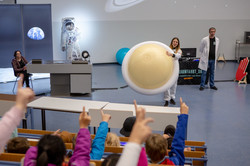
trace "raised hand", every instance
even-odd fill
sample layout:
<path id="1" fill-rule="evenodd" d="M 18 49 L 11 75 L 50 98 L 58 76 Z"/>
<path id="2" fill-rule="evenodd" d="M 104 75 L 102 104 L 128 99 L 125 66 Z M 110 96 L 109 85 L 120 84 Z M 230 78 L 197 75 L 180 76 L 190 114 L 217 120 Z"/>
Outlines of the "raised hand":
<path id="1" fill-rule="evenodd" d="M 109 122 L 110 118 L 111 120 L 111 115 L 107 114 L 104 114 L 103 110 L 102 109 L 100 110 L 102 117 L 102 121 Z"/>
<path id="2" fill-rule="evenodd" d="M 138 111 L 136 110 L 138 109 L 136 100 L 132 101 L 134 102 L 135 111 Z M 138 112 L 136 112 L 136 113 L 137 113 Z"/>
<path id="3" fill-rule="evenodd" d="M 138 109 L 137 107 L 136 100 L 134 100 L 134 104 L 136 111 L 136 120 L 132 130 L 131 134 L 129 138 L 129 142 L 133 142 L 135 143 L 142 144 L 148 137 L 152 132 L 151 128 L 148 126 L 146 125 L 150 122 L 153 122 L 153 119 L 151 118 L 145 118 L 145 109 L 140 107 Z"/>
<path id="4" fill-rule="evenodd" d="M 53 134 L 52 132 L 52 135 L 59 136 L 60 136 L 60 129 L 56 130 Z"/>
<path id="5" fill-rule="evenodd" d="M 83 107 L 83 111 L 82 112 L 79 116 L 79 127 L 82 128 L 88 128 L 89 124 L 90 124 L 91 118 L 85 111 L 85 107 Z"/>
<path id="6" fill-rule="evenodd" d="M 180 113 L 183 114 L 188 114 L 189 110 L 189 108 L 185 103 L 184 101 L 183 103 L 181 96 L 180 98 Z"/>
<path id="7" fill-rule="evenodd" d="M 22 74 L 20 74 L 20 78 L 18 82 L 17 91 L 16 100 L 16 104 L 15 106 L 21 110 L 26 110 L 27 104 L 32 100 L 33 100 L 35 95 L 33 91 L 29 88 L 23 88 L 22 86 L 24 75 Z"/>

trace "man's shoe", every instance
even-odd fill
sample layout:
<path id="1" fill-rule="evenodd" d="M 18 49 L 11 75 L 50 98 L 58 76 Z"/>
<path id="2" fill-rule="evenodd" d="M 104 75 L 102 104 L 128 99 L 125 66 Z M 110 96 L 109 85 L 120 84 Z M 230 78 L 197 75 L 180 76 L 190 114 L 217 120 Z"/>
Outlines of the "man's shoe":
<path id="1" fill-rule="evenodd" d="M 217 90 L 219 89 L 215 86 L 212 87 L 210 87 L 210 89 Z"/>
<path id="2" fill-rule="evenodd" d="M 170 101 L 171 104 L 175 105 L 176 103 L 172 98 Z"/>
<path id="3" fill-rule="evenodd" d="M 202 91 L 204 90 L 204 87 L 200 87 L 199 90 Z"/>
<path id="4" fill-rule="evenodd" d="M 168 101 L 165 101 L 164 107 L 167 107 L 168 105 Z"/>

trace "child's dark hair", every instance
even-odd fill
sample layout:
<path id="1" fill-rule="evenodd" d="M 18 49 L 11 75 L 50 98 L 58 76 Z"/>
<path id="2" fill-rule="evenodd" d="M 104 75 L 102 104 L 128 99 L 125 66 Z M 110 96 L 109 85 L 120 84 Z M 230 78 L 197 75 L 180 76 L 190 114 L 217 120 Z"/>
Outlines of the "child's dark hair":
<path id="1" fill-rule="evenodd" d="M 38 146 L 38 151 L 37 160 L 37 166 L 47 166 L 48 164 L 48 163 L 57 165 L 61 165 L 62 164 L 64 160 L 64 156 L 66 155 L 66 149 L 63 141 L 59 136 L 51 135 L 44 135 L 40 140 L 37 146 Z"/>
<path id="2" fill-rule="evenodd" d="M 7 152 L 10 153 L 18 153 L 25 154 L 28 149 L 29 149 L 30 145 L 27 139 L 28 138 L 20 137 L 16 137 L 11 139 L 10 139 L 7 144 Z"/>
<path id="3" fill-rule="evenodd" d="M 166 135 L 174 137 L 175 131 L 176 130 L 174 126 L 172 125 L 167 125 L 164 131 L 164 134 L 168 134 Z"/>
<path id="4" fill-rule="evenodd" d="M 169 151 L 170 150 L 172 146 L 173 137 L 171 135 L 170 137 L 166 139 L 168 146 Z"/>
<path id="5" fill-rule="evenodd" d="M 107 158 L 106 157 L 104 161 L 103 161 L 101 166 L 116 166 L 116 164 L 117 164 L 120 157 L 120 154 L 110 154 Z"/>

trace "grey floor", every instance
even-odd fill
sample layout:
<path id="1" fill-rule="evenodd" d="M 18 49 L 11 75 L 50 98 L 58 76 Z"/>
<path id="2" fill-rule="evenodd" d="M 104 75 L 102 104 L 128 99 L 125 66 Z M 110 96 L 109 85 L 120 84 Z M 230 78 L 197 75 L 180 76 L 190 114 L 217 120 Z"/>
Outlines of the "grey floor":
<path id="1" fill-rule="evenodd" d="M 222 63 L 218 63 L 215 78 L 215 83 L 219 90 L 215 91 L 207 88 L 203 91 L 198 91 L 199 85 L 178 85 L 176 98 L 182 97 L 190 109 L 188 125 L 188 140 L 205 141 L 208 147 L 208 166 L 221 165 L 250 165 L 250 159 L 249 155 L 250 149 L 250 127 L 249 123 L 250 115 L 250 89 L 249 84 L 245 85 L 238 85 L 234 80 L 238 64 L 233 62 Z M 102 65 L 93 65 L 92 85 L 93 91 L 91 95 L 81 96 L 71 96 L 71 98 L 90 100 L 105 101 L 121 103 L 131 103 L 135 98 L 139 104 L 154 105 L 164 105 L 163 94 L 149 96 L 139 94 L 128 87 L 122 76 L 119 64 L 104 64 Z M 62 130 L 67 130 L 73 132 L 77 132 L 78 128 L 78 114 L 53 112 L 48 110 L 46 113 L 46 120 L 47 130 L 55 130 L 59 128 Z M 35 93 L 38 95 L 50 95 L 50 83 L 49 79 L 39 79 L 33 81 Z M 31 111 L 32 122 L 28 117 L 28 128 L 41 129 L 41 118 L 39 109 Z M 12 94 L 13 81 L 8 83 L 0 83 L 0 93 Z M 117 129 L 111 129 L 111 131 L 119 133 Z M 176 105 L 179 106 L 179 100 Z"/>

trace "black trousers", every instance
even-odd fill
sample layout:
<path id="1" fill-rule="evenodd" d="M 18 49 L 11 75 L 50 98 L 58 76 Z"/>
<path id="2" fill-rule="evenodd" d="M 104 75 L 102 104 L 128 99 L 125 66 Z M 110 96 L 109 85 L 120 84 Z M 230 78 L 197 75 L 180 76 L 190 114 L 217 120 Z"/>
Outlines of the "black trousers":
<path id="1" fill-rule="evenodd" d="M 30 74 L 26 72 L 28 71 L 27 70 L 23 71 L 19 72 L 19 73 L 24 75 L 23 83 L 23 85 L 25 80 L 26 86 L 26 87 L 30 87 L 29 82 L 29 78 Z"/>

